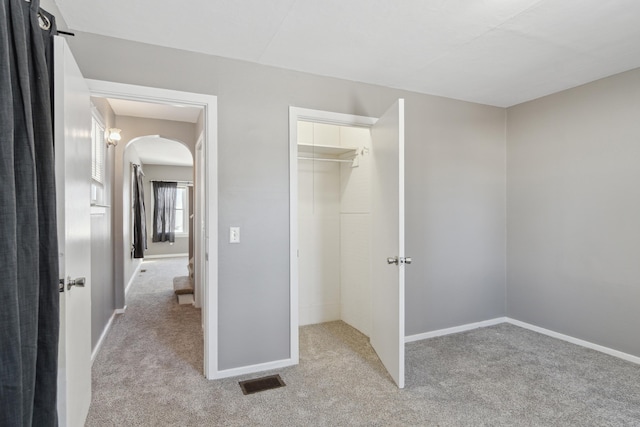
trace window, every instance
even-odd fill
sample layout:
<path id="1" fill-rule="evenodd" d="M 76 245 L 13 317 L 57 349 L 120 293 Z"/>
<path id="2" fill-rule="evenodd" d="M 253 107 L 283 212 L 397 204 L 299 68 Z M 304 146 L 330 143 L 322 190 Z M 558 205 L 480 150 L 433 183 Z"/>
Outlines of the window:
<path id="1" fill-rule="evenodd" d="M 175 181 L 152 181 L 153 185 L 152 207 L 153 211 L 152 242 L 174 242 L 176 236 L 184 236 L 188 235 L 189 228 L 188 217 L 189 219 L 188 202 L 188 186 L 184 183 L 179 183 Z"/>
<path id="2" fill-rule="evenodd" d="M 92 179 L 100 184 L 104 184 L 105 154 L 106 145 L 105 140 L 105 128 L 95 111 L 92 117 L 91 137 L 92 143 Z"/>
<path id="3" fill-rule="evenodd" d="M 105 158 L 106 154 L 105 129 L 104 123 L 97 109 L 93 106 L 92 111 L 91 136 L 91 205 L 103 205 L 105 202 L 104 192 L 105 182 Z"/>
<path id="4" fill-rule="evenodd" d="M 175 226 L 174 232 L 178 234 L 188 234 L 188 191 L 187 186 L 179 183 L 177 188 L 176 203 Z"/>

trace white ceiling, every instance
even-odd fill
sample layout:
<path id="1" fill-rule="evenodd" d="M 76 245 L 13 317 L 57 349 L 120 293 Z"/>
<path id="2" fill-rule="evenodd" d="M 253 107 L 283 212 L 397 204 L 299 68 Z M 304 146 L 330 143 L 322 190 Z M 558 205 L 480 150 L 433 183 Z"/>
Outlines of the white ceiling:
<path id="1" fill-rule="evenodd" d="M 193 161 L 192 156 L 188 148 L 179 142 L 172 140 L 163 138 L 158 135 L 151 135 L 135 140 L 132 145 L 135 149 L 140 159 L 143 164 L 162 165 L 187 166 L 193 166 Z"/>
<path id="2" fill-rule="evenodd" d="M 640 66 L 640 0 L 268 0 L 194 0 L 186 1 L 164 0 L 55 0 L 70 29 L 254 62 L 274 66 L 504 107 L 516 104 Z"/>
<path id="3" fill-rule="evenodd" d="M 107 100 L 115 114 L 119 116 L 125 116 L 178 121 L 192 123 L 196 123 L 202 108 L 189 106 L 150 103 L 128 100 L 107 98 Z"/>

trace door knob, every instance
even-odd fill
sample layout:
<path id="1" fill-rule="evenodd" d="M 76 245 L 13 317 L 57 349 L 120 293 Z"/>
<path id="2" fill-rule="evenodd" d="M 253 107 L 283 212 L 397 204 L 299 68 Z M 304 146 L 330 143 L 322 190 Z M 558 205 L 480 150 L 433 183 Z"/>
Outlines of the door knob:
<path id="1" fill-rule="evenodd" d="M 67 290 L 69 290 L 74 286 L 81 287 L 85 287 L 86 279 L 85 277 L 81 277 L 74 280 L 72 280 L 70 276 L 68 276 L 67 281 Z"/>
<path id="2" fill-rule="evenodd" d="M 387 259 L 387 263 L 390 264 L 402 265 L 403 264 L 411 264 L 412 262 L 412 258 L 410 257 L 388 257 Z"/>

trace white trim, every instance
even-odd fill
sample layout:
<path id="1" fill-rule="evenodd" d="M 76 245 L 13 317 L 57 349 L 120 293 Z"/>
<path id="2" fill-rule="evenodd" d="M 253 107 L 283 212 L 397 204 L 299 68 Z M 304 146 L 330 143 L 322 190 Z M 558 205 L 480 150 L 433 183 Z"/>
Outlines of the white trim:
<path id="1" fill-rule="evenodd" d="M 508 323 L 545 335 L 587 348 L 619 358 L 636 364 L 640 364 L 640 357 L 616 350 L 597 344 L 573 337 L 553 331 L 543 328 L 524 322 L 507 317 L 505 321 Z"/>
<path id="2" fill-rule="evenodd" d="M 175 258 L 188 257 L 188 253 L 178 253 L 176 254 L 163 254 L 149 255 L 145 255 L 144 260 L 152 259 L 171 258 Z"/>
<path id="3" fill-rule="evenodd" d="M 118 310 L 114 310 L 110 318 L 105 326 L 97 343 L 92 352 L 91 357 L 91 365 L 94 362 L 96 357 L 100 350 L 109 331 L 111 327 L 116 314 L 118 314 Z"/>
<path id="4" fill-rule="evenodd" d="M 294 364 L 299 364 L 299 292 L 298 279 L 299 275 L 298 258 L 298 190 L 297 143 L 298 139 L 297 130 L 298 128 L 297 123 L 299 118 L 298 109 L 291 107 L 289 109 L 289 152 L 290 210 L 290 358 Z"/>
<path id="5" fill-rule="evenodd" d="M 370 127 L 376 122 L 377 118 L 302 108 L 289 106 L 289 167 L 290 235 L 290 359 L 286 359 L 289 364 L 284 366 L 295 365 L 299 363 L 299 297 L 298 268 L 298 172 L 297 121 L 304 121 L 331 124 L 341 126 L 349 126 Z"/>
<path id="6" fill-rule="evenodd" d="M 200 132 L 195 148 L 194 157 L 195 187 L 193 193 L 193 205 L 194 211 L 191 215 L 193 216 L 193 229 L 194 249 L 193 253 L 194 265 L 194 272 L 195 297 L 194 306 L 201 309 L 203 302 L 203 285 L 205 278 L 205 272 L 204 267 L 206 263 L 204 256 L 204 240 L 202 224 L 203 222 L 203 207 L 204 200 L 201 200 L 203 194 L 202 189 L 204 185 L 204 168 L 202 167 L 204 160 L 204 133 Z M 201 315 L 201 327 L 204 332 L 205 326 L 205 318 Z"/>
<path id="7" fill-rule="evenodd" d="M 484 321 L 428 332 L 405 337 L 405 343 L 407 343 L 463 332 L 479 328 L 491 326 L 503 323 L 507 323 L 545 335 L 606 354 L 640 365 L 640 357 L 626 353 L 600 345 L 583 340 L 540 327 L 531 324 L 507 317 L 501 317 Z"/>
<path id="8" fill-rule="evenodd" d="M 398 138 L 398 181 L 399 185 L 398 196 L 398 235 L 399 239 L 398 244 L 399 251 L 398 256 L 400 260 L 406 258 L 405 237 L 405 130 L 405 118 L 404 99 L 401 98 L 397 100 L 398 106 L 399 133 Z M 397 385 L 402 390 L 405 386 L 405 347 L 403 340 L 405 336 L 406 298 L 406 264 L 402 264 L 398 270 L 399 291 L 398 306 L 399 318 L 398 327 L 399 367 L 399 375 Z"/>
<path id="9" fill-rule="evenodd" d="M 204 339 L 204 356 L 203 360 L 205 377 L 211 379 L 216 377 L 218 372 L 218 218 L 218 184 L 217 149 L 218 145 L 217 132 L 217 97 L 213 95 L 194 93 L 134 85 L 97 80 L 85 79 L 93 96 L 160 103 L 178 106 L 195 106 L 204 109 L 203 116 L 205 137 L 203 142 L 205 154 L 205 224 L 204 249 L 206 256 L 205 272 L 203 314 L 205 326 Z"/>
<path id="10" fill-rule="evenodd" d="M 282 360 L 258 364 L 218 371 L 216 378 L 223 378 L 234 377 L 249 374 L 288 367 L 299 363 L 297 362 L 294 363 L 293 359 L 284 359 Z"/>
<path id="11" fill-rule="evenodd" d="M 140 271 L 141 270 L 142 262 L 140 262 L 135 269 L 131 276 L 125 289 L 125 297 L 127 296 L 130 290 L 137 275 Z"/>
<path id="12" fill-rule="evenodd" d="M 126 304 L 123 308 L 117 309 L 115 311 L 116 314 L 124 314 L 126 311 L 127 307 Z"/>
<path id="13" fill-rule="evenodd" d="M 426 339 L 453 334 L 467 331 L 483 327 L 493 326 L 498 324 L 505 323 L 507 318 L 505 317 L 498 318 L 472 323 L 462 325 L 433 331 L 424 333 L 407 336 L 405 338 L 405 343 L 409 343 Z"/>
<path id="14" fill-rule="evenodd" d="M 327 111 L 302 108 L 290 106 L 290 120 L 294 114 L 296 119 L 295 122 L 297 126 L 297 121 L 308 121 L 318 123 L 330 124 L 340 126 L 369 127 L 373 126 L 377 122 L 378 118 L 363 116 L 331 112 Z"/>

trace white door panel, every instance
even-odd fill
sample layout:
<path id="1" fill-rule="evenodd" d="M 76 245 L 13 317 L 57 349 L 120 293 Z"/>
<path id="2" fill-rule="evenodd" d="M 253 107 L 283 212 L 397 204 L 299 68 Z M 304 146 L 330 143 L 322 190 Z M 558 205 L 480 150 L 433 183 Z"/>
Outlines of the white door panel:
<path id="1" fill-rule="evenodd" d="M 405 255 L 404 250 L 404 100 L 400 99 L 380 118 L 372 128 L 372 154 L 373 166 L 372 207 L 372 320 L 371 343 L 377 354 L 399 388 L 404 388 L 404 262 Z M 395 257 L 401 261 L 396 264 L 387 264 L 388 257 Z"/>
<path id="2" fill-rule="evenodd" d="M 82 75 L 64 39 L 55 36 L 54 45 L 54 87 L 56 176 L 60 277 L 65 279 L 65 290 L 60 295 L 60 322 L 58 408 L 60 425 L 72 427 L 83 426 L 86 418 L 91 400 L 91 306 L 90 207 L 91 151 L 90 128 L 91 124 L 89 91 Z M 67 290 L 68 279 L 74 280 L 85 277 L 85 287 L 74 286 Z"/>

